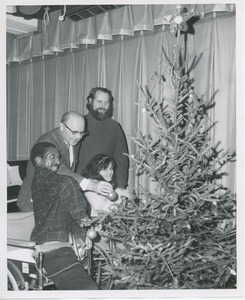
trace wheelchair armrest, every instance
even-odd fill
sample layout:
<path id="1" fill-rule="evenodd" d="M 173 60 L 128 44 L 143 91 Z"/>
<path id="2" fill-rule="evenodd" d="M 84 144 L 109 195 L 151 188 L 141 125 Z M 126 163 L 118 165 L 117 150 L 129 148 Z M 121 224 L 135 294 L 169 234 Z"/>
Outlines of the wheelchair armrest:
<path id="1" fill-rule="evenodd" d="M 7 245 L 17 247 L 29 248 L 33 249 L 36 245 L 37 244 L 33 241 L 24 240 L 18 239 L 14 239 L 8 238 L 7 241 Z"/>

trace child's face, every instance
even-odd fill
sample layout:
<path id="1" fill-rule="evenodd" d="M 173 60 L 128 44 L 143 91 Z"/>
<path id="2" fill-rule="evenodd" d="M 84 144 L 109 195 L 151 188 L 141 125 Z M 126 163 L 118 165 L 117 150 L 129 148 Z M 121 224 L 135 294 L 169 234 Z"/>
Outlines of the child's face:
<path id="1" fill-rule="evenodd" d="M 107 168 L 100 170 L 99 173 L 105 180 L 106 181 L 110 182 L 112 179 L 112 177 L 114 173 L 113 167 L 111 162 L 110 162 Z"/>

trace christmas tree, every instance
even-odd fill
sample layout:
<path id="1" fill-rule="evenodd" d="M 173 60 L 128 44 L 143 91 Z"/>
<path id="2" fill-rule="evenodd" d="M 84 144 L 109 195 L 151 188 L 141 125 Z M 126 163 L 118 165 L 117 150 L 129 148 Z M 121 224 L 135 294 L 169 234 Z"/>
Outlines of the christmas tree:
<path id="1" fill-rule="evenodd" d="M 236 232 L 235 223 L 236 199 L 229 189 L 223 186 L 222 179 L 226 174 L 222 169 L 226 164 L 235 161 L 235 153 L 219 150 L 219 143 L 211 144 L 212 128 L 217 125 L 210 122 L 209 111 L 213 106 L 213 102 L 203 96 L 198 98 L 192 87 L 192 83 L 186 71 L 186 64 L 180 64 L 181 59 L 172 63 L 165 55 L 165 60 L 168 64 L 167 74 L 172 92 L 172 96 L 155 98 L 147 88 L 140 87 L 142 96 L 141 103 L 143 111 L 149 115 L 153 126 L 153 135 L 144 135 L 139 131 L 133 139 L 137 147 L 137 153 L 130 156 L 131 163 L 136 169 L 137 176 L 144 174 L 154 186 L 153 191 L 142 186 L 136 190 L 133 199 L 124 199 L 123 203 L 116 209 L 102 217 L 103 228 L 102 232 L 115 246 L 110 252 L 113 266 L 108 266 L 108 272 L 112 273 L 116 289 L 189 289 L 236 288 Z M 166 82 L 166 75 L 156 73 L 159 78 Z M 178 49 L 178 58 L 182 57 Z"/>

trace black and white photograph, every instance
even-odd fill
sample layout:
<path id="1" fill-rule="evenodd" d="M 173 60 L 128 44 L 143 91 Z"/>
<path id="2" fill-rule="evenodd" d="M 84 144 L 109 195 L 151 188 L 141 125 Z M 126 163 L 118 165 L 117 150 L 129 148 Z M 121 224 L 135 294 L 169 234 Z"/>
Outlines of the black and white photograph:
<path id="1" fill-rule="evenodd" d="M 133 2 L 117 1 L 69 1 L 64 2 L 46 1 L 5 1 L 1 6 L 1 45 L 1 85 L 2 89 L 1 138 L 3 145 L 1 183 L 2 197 L 1 210 L 1 290 L 0 299 L 37 298 L 41 299 L 138 298 L 191 299 L 195 298 L 244 299 L 244 198 L 244 92 L 244 3 L 240 1 L 180 1 Z"/>

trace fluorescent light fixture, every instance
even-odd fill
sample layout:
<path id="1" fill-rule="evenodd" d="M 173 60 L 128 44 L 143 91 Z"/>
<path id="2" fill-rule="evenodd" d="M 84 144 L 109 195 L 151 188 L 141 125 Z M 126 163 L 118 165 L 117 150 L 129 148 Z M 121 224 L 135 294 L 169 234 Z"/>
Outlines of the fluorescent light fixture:
<path id="1" fill-rule="evenodd" d="M 35 19 L 27 20 L 22 17 L 20 17 L 14 16 L 10 14 L 6 14 L 6 31 L 13 34 L 18 35 L 24 34 L 32 32 L 37 32 L 38 30 L 38 23 L 39 23 L 38 19 Z"/>

